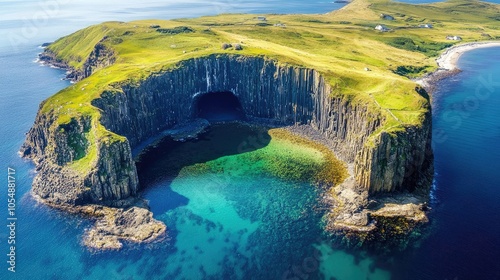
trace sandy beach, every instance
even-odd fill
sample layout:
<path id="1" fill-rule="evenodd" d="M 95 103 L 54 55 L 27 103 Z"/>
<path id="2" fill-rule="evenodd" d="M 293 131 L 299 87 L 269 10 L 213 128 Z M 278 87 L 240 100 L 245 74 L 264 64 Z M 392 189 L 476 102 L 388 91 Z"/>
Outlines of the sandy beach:
<path id="1" fill-rule="evenodd" d="M 436 60 L 440 69 L 449 70 L 453 70 L 457 68 L 457 63 L 462 54 L 468 51 L 475 49 L 491 47 L 500 47 L 500 42 L 497 41 L 493 42 L 481 42 L 467 43 L 459 45 L 454 46 L 448 49 Z"/>
<path id="2" fill-rule="evenodd" d="M 424 87 L 428 91 L 432 92 L 438 81 L 442 79 L 450 76 L 460 71 L 457 64 L 462 54 L 471 50 L 482 48 L 495 47 L 500 47 L 500 41 L 489 41 L 487 42 L 475 42 L 460 44 L 449 48 L 442 53 L 436 60 L 438 66 L 438 70 L 430 74 L 416 80 L 417 83 Z"/>

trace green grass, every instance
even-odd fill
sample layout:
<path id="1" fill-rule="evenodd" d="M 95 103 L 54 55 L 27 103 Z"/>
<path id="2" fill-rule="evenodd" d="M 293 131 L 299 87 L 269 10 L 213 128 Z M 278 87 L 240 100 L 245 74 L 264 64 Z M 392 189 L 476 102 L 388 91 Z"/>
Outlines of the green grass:
<path id="1" fill-rule="evenodd" d="M 444 49 L 452 46 L 453 44 L 446 42 L 438 42 L 422 40 L 418 38 L 402 37 L 380 37 L 389 45 L 398 48 L 416 52 L 420 52 L 425 54 L 429 56 L 437 56 L 440 51 Z"/>
<path id="2" fill-rule="evenodd" d="M 89 27 L 62 38 L 47 48 L 74 68 L 81 68 L 97 43 L 103 44 L 116 53 L 116 62 L 49 98 L 42 109 L 44 113 L 56 115 L 57 125 L 69 124 L 76 117 L 91 116 L 93 125 L 87 136 L 89 144 L 86 155 L 74 163 L 75 168 L 80 169 L 92 162 L 97 154 L 95 142 L 104 139 L 111 141 L 124 141 L 122 137 L 108 131 L 98 123 L 100 112 L 90 104 L 103 93 L 121 91 L 119 85 L 125 83 L 139 83 L 151 74 L 174 69 L 184 60 L 216 54 L 229 54 L 261 57 L 275 60 L 282 64 L 313 68 L 320 72 L 334 88 L 334 95 L 364 104 L 374 115 L 381 114 L 385 116 L 386 122 L 380 130 L 397 131 L 409 125 L 419 125 L 428 108 L 428 101 L 415 91 L 415 83 L 409 79 L 437 69 L 434 58 L 445 48 L 454 43 L 444 39 L 448 35 L 459 35 L 467 42 L 485 40 L 487 33 L 492 38 L 500 38 L 499 5 L 467 0 L 455 0 L 429 5 L 413 5 L 382 0 L 355 0 L 343 9 L 322 15 L 266 15 L 268 24 L 260 26 L 256 15 L 246 14 L 228 14 L 191 19 L 166 20 L 149 20 L 129 22 L 109 22 Z M 244 50 L 221 49 L 222 43 L 240 43 Z M 381 22 L 392 28 L 390 32 L 380 33 L 372 28 Z M 382 13 L 394 15 L 395 21 L 382 21 L 378 16 Z M 420 23 L 433 23 L 434 29 L 416 28 Z M 286 28 L 272 26 L 276 23 L 286 24 Z"/>
<path id="3" fill-rule="evenodd" d="M 97 43 L 113 30 L 110 24 L 102 24 L 98 25 L 94 25 L 59 39 L 56 43 L 49 46 L 49 50 L 55 53 L 58 59 L 67 62 L 70 66 L 78 69 L 82 67 L 85 61 Z"/>

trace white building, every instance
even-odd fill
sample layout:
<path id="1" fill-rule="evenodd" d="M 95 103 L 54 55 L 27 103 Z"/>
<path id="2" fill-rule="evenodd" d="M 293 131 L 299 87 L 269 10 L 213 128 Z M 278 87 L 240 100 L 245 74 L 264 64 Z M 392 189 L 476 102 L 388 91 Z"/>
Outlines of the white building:
<path id="1" fill-rule="evenodd" d="M 386 32 L 390 30 L 390 29 L 383 25 L 380 25 L 380 24 L 376 26 L 375 29 L 382 32 Z"/>
<path id="2" fill-rule="evenodd" d="M 458 36 L 454 35 L 456 36 L 447 36 L 446 39 L 448 40 L 461 41 L 462 39 L 462 37 Z"/>

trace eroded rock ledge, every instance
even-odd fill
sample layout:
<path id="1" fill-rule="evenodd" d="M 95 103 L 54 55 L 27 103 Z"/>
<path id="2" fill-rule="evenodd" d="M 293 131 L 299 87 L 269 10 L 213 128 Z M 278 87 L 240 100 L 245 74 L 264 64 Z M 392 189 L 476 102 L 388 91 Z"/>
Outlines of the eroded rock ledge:
<path id="1" fill-rule="evenodd" d="M 430 106 L 422 118 L 422 123 L 391 132 L 379 131 L 388 116 L 370 102 L 348 98 L 335 92 L 330 84 L 316 70 L 281 64 L 264 58 L 232 55 L 213 55 L 183 61 L 174 70 L 153 74 L 138 84 L 123 83 L 114 89 L 102 92 L 101 97 L 91 101 L 101 117 L 79 116 L 61 125 L 57 120 L 57 112 L 40 110 L 21 150 L 22 155 L 35 161 L 38 172 L 33 183 L 33 194 L 48 204 L 67 208 L 98 209 L 100 220 L 88 233 L 84 243 L 89 246 L 99 248 L 120 248 L 119 239 L 135 241 L 151 240 L 165 233 L 165 225 L 153 219 L 147 207 L 137 208 L 129 204 L 121 205 L 117 202 L 137 197 L 139 190 L 139 182 L 131 151 L 142 143 L 164 130 L 193 118 L 193 106 L 198 95 L 210 92 L 232 92 L 239 100 L 246 115 L 251 118 L 272 120 L 281 125 L 302 124 L 310 127 L 327 139 L 340 158 L 352 167 L 352 176 L 337 193 L 332 192 L 333 203 L 337 228 L 359 231 L 374 230 L 374 210 L 367 214 L 369 196 L 379 193 L 421 191 L 428 190 L 432 164 Z M 73 162 L 94 156 L 83 169 L 74 168 Z M 102 125 L 109 134 L 102 136 L 95 131 Z M 131 228 L 143 228 L 140 235 L 133 235 Z M 359 196 L 346 195 L 351 192 Z M 120 135 L 113 138 L 108 135 Z"/>
<path id="2" fill-rule="evenodd" d="M 85 234 L 82 243 L 89 248 L 95 250 L 110 250 L 121 249 L 124 241 L 141 243 L 146 242 L 156 242 L 162 240 L 167 237 L 165 224 L 154 219 L 152 213 L 149 209 L 147 202 L 141 199 L 131 197 L 128 199 L 109 202 L 104 205 L 93 204 L 79 205 L 72 205 L 65 203 L 55 203 L 49 200 L 45 199 L 33 192 L 34 199 L 51 207 L 75 214 L 83 216 L 94 220 L 94 225 Z"/>

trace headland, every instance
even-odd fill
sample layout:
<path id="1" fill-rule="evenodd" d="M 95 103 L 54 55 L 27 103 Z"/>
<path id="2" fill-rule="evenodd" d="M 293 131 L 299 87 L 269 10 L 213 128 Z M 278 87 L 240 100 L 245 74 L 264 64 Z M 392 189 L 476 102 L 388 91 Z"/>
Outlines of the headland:
<path id="1" fill-rule="evenodd" d="M 96 223 L 84 238 L 87 246 L 99 249 L 121 248 L 121 239 L 138 242 L 156 240 L 166 233 L 166 225 L 153 219 L 146 202 L 140 198 L 141 186 L 132 152 L 151 139 L 203 116 L 205 99 L 225 96 L 225 102 L 238 105 L 245 118 L 273 123 L 328 147 L 344 162 L 349 174 L 343 183 L 329 185 L 329 195 L 323 199 L 332 202 L 326 229 L 337 235 L 345 236 L 346 243 L 356 246 L 387 240 L 400 240 L 426 222 L 427 201 L 433 174 L 430 92 L 410 79 L 435 72 L 439 67 L 433 59 L 457 42 L 448 35 L 457 33 L 464 42 L 500 38 L 495 17 L 500 9 L 498 5 L 474 1 L 453 1 L 428 5 L 412 5 L 382 0 L 355 0 L 341 10 L 323 15 L 254 15 L 240 14 L 167 21 L 153 20 L 126 22 L 107 22 L 78 31 L 49 45 L 41 56 L 42 61 L 67 69 L 74 84 L 43 102 L 21 151 L 22 155 L 35 161 L 38 172 L 33 183 L 33 195 L 51 206 L 95 217 Z M 462 25 L 467 20 L 481 30 Z"/>

